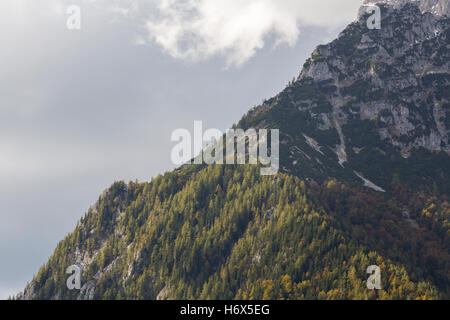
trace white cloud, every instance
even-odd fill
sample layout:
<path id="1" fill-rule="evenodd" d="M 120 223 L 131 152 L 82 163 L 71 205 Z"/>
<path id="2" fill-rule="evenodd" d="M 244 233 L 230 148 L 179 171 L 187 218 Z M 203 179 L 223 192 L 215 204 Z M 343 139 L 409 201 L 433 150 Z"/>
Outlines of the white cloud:
<path id="1" fill-rule="evenodd" d="M 299 37 L 301 26 L 306 25 L 333 28 L 340 26 L 352 21 L 362 0 L 239 0 L 155 0 L 155 11 L 147 22 L 147 40 L 155 42 L 164 48 L 167 53 L 176 58 L 193 61 L 197 61 L 220 55 L 226 58 L 228 65 L 241 65 L 250 59 L 257 51 L 265 46 L 268 36 L 273 36 L 275 40 L 275 45 L 282 44 L 293 46 Z"/>
<path id="2" fill-rule="evenodd" d="M 268 43 L 270 37 L 274 45 L 285 44 L 292 46 L 297 42 L 303 26 L 316 26 L 333 29 L 344 26 L 356 17 L 358 8 L 364 0 L 190 0 L 79 0 L 83 15 L 89 12 L 102 12 L 110 17 L 110 21 L 116 21 L 123 18 L 134 24 L 136 32 L 136 44 L 157 43 L 171 56 L 175 58 L 195 62 L 218 56 L 225 57 L 228 66 L 234 65 L 239 66 L 246 62 Z M 36 23 L 36 18 L 45 19 L 51 17 L 66 18 L 65 11 L 66 6 L 75 2 L 71 0 L 49 0 L 29 3 L 25 0 L 1 0 L 0 9 L 9 13 L 0 22 L 0 26 L 5 32 L 15 25 Z"/>

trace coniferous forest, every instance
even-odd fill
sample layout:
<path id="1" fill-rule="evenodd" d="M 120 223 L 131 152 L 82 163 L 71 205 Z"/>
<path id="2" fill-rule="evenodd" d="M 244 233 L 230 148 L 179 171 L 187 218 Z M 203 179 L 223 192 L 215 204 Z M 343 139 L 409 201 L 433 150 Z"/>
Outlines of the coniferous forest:
<path id="1" fill-rule="evenodd" d="M 449 298 L 449 203 L 445 196 L 420 192 L 411 194 L 400 184 L 393 181 L 396 197 L 386 201 L 383 195 L 359 187 L 353 188 L 331 179 L 323 187 L 309 186 L 298 178 L 282 174 L 267 177 L 259 176 L 256 166 L 235 166 L 215 165 L 198 169 L 180 170 L 157 177 L 151 183 L 119 182 L 112 185 L 81 220 L 75 230 L 58 245 L 49 261 L 38 273 L 33 284 L 36 299 L 52 297 L 60 299 L 75 298 L 78 293 L 67 290 L 65 271 L 78 253 L 87 252 L 83 260 L 90 262 L 83 274 L 83 281 L 96 281 L 94 299 L 376 299 L 426 299 Z M 382 290 L 368 290 L 366 286 L 366 268 L 374 264 L 382 269 Z M 410 211 L 410 216 L 420 227 L 404 217 L 405 210 Z"/>

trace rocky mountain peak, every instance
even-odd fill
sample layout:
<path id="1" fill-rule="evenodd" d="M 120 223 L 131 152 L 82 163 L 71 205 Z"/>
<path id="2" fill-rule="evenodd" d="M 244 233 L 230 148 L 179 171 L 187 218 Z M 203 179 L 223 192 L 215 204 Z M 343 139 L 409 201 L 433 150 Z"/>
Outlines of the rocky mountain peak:
<path id="1" fill-rule="evenodd" d="M 450 16 L 450 1 L 446 0 L 365 0 L 364 4 L 366 5 L 381 4 L 385 4 L 393 6 L 396 9 L 400 8 L 409 3 L 416 4 L 420 9 L 422 13 L 428 12 L 438 16 Z"/>
<path id="2" fill-rule="evenodd" d="M 253 111 L 240 124 L 244 126 L 270 126 L 280 129 L 281 143 L 285 148 L 281 169 L 288 173 L 293 173 L 303 178 L 323 181 L 330 177 L 359 181 L 367 185 L 367 180 L 382 189 L 386 189 L 395 173 L 392 169 L 393 164 L 402 171 L 406 180 L 417 170 L 426 171 L 434 177 L 417 184 L 428 184 L 437 179 L 449 176 L 450 134 L 450 53 L 448 49 L 450 26 L 448 18 L 440 14 L 430 14 L 426 12 L 442 12 L 448 9 L 447 1 L 384 1 L 366 1 L 381 6 L 381 29 L 368 28 L 367 21 L 371 14 L 362 9 L 358 19 L 347 27 L 333 42 L 317 47 L 304 65 L 298 79 L 277 96 Z M 426 160 L 436 164 L 435 171 L 413 168 Z"/>

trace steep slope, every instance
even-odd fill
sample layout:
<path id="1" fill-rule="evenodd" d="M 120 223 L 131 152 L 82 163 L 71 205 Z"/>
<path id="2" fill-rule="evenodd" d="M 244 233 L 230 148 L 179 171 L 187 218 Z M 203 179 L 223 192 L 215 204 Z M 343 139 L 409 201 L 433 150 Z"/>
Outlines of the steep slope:
<path id="1" fill-rule="evenodd" d="M 27 286 L 21 299 L 168 299 L 172 298 L 315 299 L 433 299 L 450 297 L 450 206 L 448 201 L 450 172 L 449 121 L 449 35 L 448 5 L 446 1 L 432 0 L 413 1 L 385 0 L 377 2 L 382 10 L 382 28 L 371 30 L 366 27 L 367 14 L 362 9 L 357 21 L 347 27 L 335 41 L 316 49 L 296 80 L 278 95 L 246 114 L 236 126 L 280 129 L 280 150 L 281 172 L 274 176 L 260 176 L 258 166 L 240 165 L 186 166 L 146 183 L 116 183 L 100 197 L 77 226 L 57 247 L 47 263 Z M 66 289 L 66 267 L 75 264 L 82 268 L 82 287 L 80 291 Z M 374 291 L 366 289 L 366 270 L 369 265 L 378 265 L 382 271 L 382 290 Z"/>
<path id="2" fill-rule="evenodd" d="M 446 0 L 365 0 L 364 4 L 379 4 L 384 3 L 393 6 L 396 10 L 408 3 L 412 3 L 418 6 L 422 13 L 428 12 L 438 16 L 448 15 L 450 11 L 450 3 Z"/>
<path id="3" fill-rule="evenodd" d="M 448 16 L 431 14 L 425 8 L 435 8 L 430 0 L 419 2 L 425 13 L 416 5 L 407 1 L 380 1 L 381 15 L 381 29 L 369 29 L 366 22 L 369 16 L 361 8 L 359 19 L 347 27 L 336 40 L 327 45 L 319 46 L 305 64 L 300 76 L 281 93 L 248 113 L 238 124 L 242 127 L 265 127 L 280 128 L 281 147 L 280 160 L 283 171 L 307 179 L 312 179 L 320 183 L 330 177 L 336 177 L 349 183 L 364 183 L 378 190 L 388 190 L 394 175 L 415 188 L 432 188 L 434 184 L 443 192 L 450 193 L 450 147 L 449 142 L 450 116 L 450 54 L 449 45 L 450 33 Z M 394 2 L 395 6 L 384 4 Z"/>
<path id="4" fill-rule="evenodd" d="M 433 299 L 446 296 L 449 291 L 448 271 L 450 266 L 448 250 L 449 203 L 438 198 L 419 200 L 409 206 L 412 211 L 422 214 L 426 208 L 433 206 L 433 218 L 440 217 L 439 225 L 448 227 L 440 233 L 432 230 L 431 219 L 424 217 L 417 221 L 422 225 L 418 230 L 402 217 L 403 208 L 395 202 L 386 203 L 380 195 L 349 188 L 331 180 L 323 189 L 310 189 L 297 178 L 281 174 L 269 177 L 260 176 L 256 166 L 221 166 L 217 165 L 190 172 L 182 170 L 160 176 L 150 183 L 117 183 L 107 190 L 81 221 L 74 232 L 58 245 L 53 255 L 25 290 L 24 299 L 166 299 L 181 298 L 232 299 L 236 298 L 343 299 L 368 298 L 397 299 Z M 382 270 L 383 289 L 376 292 L 366 288 L 367 266 L 377 264 Z M 65 269 L 74 263 L 83 269 L 81 291 L 67 289 Z"/>

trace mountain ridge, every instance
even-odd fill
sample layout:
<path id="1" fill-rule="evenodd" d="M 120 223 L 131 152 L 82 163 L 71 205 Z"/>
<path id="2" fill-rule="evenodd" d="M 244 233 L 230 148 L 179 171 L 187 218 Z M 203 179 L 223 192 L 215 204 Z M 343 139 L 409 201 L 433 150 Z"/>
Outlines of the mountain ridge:
<path id="1" fill-rule="evenodd" d="M 448 42 L 448 18 L 421 12 L 416 4 L 406 3 L 398 9 L 380 2 L 382 25 L 381 30 L 371 30 L 365 25 L 370 14 L 364 13 L 341 33 L 337 39 L 326 45 L 318 46 L 306 63 L 298 78 L 278 95 L 248 113 L 238 125 L 247 128 L 254 126 L 280 128 L 282 133 L 281 143 L 284 147 L 282 171 L 321 183 L 330 177 L 336 177 L 350 183 L 359 183 L 355 170 L 383 189 L 387 188 L 393 176 L 386 173 L 385 167 L 395 167 L 401 179 L 408 180 L 411 174 L 423 170 L 423 178 L 413 182 L 417 185 L 430 186 L 433 181 L 443 186 L 443 191 L 449 192 L 448 178 L 450 177 L 448 157 L 450 153 L 449 136 L 449 84 L 450 74 Z M 423 168 L 423 162 L 429 162 L 432 157 L 434 163 L 443 162 L 442 166 L 429 170 Z M 377 168 L 366 167 L 369 157 L 377 159 L 376 163 L 384 163 Z M 313 149 L 320 147 L 322 152 Z M 381 178 L 380 173 L 388 175 Z"/>
<path id="2" fill-rule="evenodd" d="M 386 4 L 391 6 L 396 9 L 402 8 L 404 5 L 412 3 L 417 5 L 420 9 L 422 13 L 428 12 L 435 15 L 444 16 L 444 15 L 448 16 L 450 13 L 450 5 L 448 1 L 444 0 L 365 0 L 364 3 L 365 5 Z"/>
<path id="3" fill-rule="evenodd" d="M 184 166 L 146 183 L 117 182 L 104 192 L 77 225 L 74 231 L 61 241 L 48 261 L 17 298 L 22 299 L 441 299 L 450 297 L 450 267 L 449 140 L 449 19 L 444 15 L 425 12 L 441 7 L 442 1 L 424 0 L 415 4 L 392 0 L 379 2 L 383 27 L 379 30 L 368 30 L 365 22 L 368 16 L 365 12 L 330 44 L 318 46 L 304 66 L 298 78 L 287 86 L 281 93 L 248 112 L 236 126 L 242 128 L 280 128 L 280 173 L 274 176 L 260 177 L 258 166 L 244 165 Z M 65 270 L 73 263 L 83 269 L 81 291 L 67 290 Z M 368 265 L 379 265 L 382 271 L 382 291 L 366 290 Z"/>

